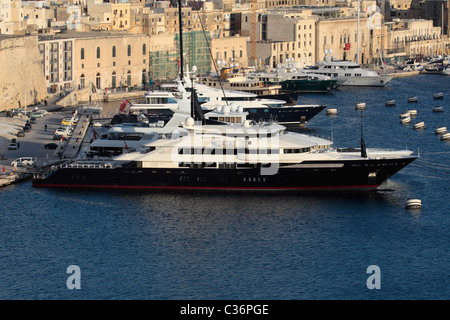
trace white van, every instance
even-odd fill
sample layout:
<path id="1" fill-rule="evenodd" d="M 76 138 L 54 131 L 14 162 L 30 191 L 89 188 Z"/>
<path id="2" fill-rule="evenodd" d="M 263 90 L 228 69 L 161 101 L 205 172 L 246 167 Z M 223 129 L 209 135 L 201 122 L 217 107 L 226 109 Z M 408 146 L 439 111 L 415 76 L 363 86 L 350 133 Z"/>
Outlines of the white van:
<path id="1" fill-rule="evenodd" d="M 11 166 L 16 167 L 20 167 L 35 166 L 36 164 L 36 158 L 34 157 L 21 157 L 11 162 Z"/>

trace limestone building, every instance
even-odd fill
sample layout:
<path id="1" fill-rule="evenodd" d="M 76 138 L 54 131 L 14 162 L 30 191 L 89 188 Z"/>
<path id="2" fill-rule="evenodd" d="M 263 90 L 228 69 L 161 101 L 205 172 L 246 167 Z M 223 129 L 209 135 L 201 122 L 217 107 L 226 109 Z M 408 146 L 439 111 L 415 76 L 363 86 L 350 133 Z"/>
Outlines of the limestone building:
<path id="1" fill-rule="evenodd" d="M 324 60 L 326 49 L 329 53 L 331 51 L 334 57 L 341 60 L 357 61 L 358 47 L 358 19 L 354 17 L 347 18 L 321 19 L 316 22 L 316 34 L 317 44 L 315 48 L 317 61 Z M 371 40 L 372 33 L 367 22 L 367 18 L 361 16 L 359 26 L 359 63 L 371 63 L 377 47 Z"/>
<path id="2" fill-rule="evenodd" d="M 69 33 L 50 36 L 41 36 L 39 42 L 39 50 L 43 68 L 46 85 L 49 91 L 54 92 L 64 90 L 68 91 L 77 90 L 82 90 L 86 88 L 95 88 L 100 91 L 109 88 L 140 86 L 148 81 L 149 51 L 149 37 L 145 35 L 135 35 L 115 33 L 95 33 L 67 32 Z"/>
<path id="3" fill-rule="evenodd" d="M 266 12 L 262 11 L 257 12 L 256 24 L 253 23 L 251 13 L 242 13 L 242 35 L 250 37 L 252 28 L 254 28 L 255 39 L 255 43 L 248 43 L 247 52 L 255 52 L 256 56 L 255 64 L 258 69 L 267 65 L 273 68 L 291 58 L 296 62 L 303 65 L 316 63 L 316 53 L 315 49 L 316 43 L 316 17 L 312 16 L 311 10 L 305 9 L 291 11 L 274 9 Z"/>
<path id="4" fill-rule="evenodd" d="M 0 34 L 12 35 L 13 34 L 19 34 L 23 32 L 25 28 L 23 21 L 23 17 L 22 0 L 0 0 Z"/>
<path id="5" fill-rule="evenodd" d="M 447 37 L 441 38 L 441 28 L 433 26 L 433 20 L 415 19 L 405 19 L 387 23 L 385 25 L 385 46 L 384 56 L 388 59 L 395 61 L 404 60 L 409 57 L 424 56 L 433 56 L 437 54 L 442 54 L 442 49 L 444 45 L 444 50 L 448 43 Z"/>

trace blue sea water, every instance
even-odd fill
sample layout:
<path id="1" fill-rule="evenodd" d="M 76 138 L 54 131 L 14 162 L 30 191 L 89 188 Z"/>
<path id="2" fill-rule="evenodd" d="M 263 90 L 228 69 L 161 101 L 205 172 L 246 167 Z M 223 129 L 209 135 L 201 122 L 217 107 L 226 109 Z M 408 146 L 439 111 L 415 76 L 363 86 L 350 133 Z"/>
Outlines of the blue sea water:
<path id="1" fill-rule="evenodd" d="M 449 264 L 450 207 L 447 199 L 450 189 L 450 144 L 442 141 L 434 133 L 434 129 L 441 126 L 450 127 L 450 77 L 423 75 L 417 77 L 394 79 L 384 88 L 342 88 L 330 94 L 310 94 L 299 97 L 299 103 L 320 103 L 339 110 L 337 117 L 329 117 L 323 112 L 315 117 L 301 132 L 333 138 L 337 147 L 359 147 L 361 116 L 354 106 L 358 102 L 366 102 L 367 107 L 364 113 L 364 137 L 367 147 L 407 148 L 420 153 L 420 158 L 391 178 L 378 192 L 342 192 L 286 194 L 214 193 L 164 193 L 34 189 L 29 181 L 0 189 L 0 299 L 145 299 L 154 300 L 217 299 L 260 300 L 351 299 L 450 299 Z M 414 108 L 419 112 L 415 121 L 424 121 L 427 127 L 420 131 L 399 123 L 398 113 Z M 73 264 L 80 268 L 81 289 L 69 290 L 67 268 Z M 369 289 L 367 267 L 378 265 L 380 289 Z M 405 210 L 404 205 L 409 198 L 420 198 L 423 204 L 422 210 Z M 418 104 L 407 104 L 407 96 L 419 96 Z M 432 113 L 434 105 L 444 106 L 444 113 Z M 433 93 L 445 93 L 444 100 L 433 100 Z M 386 99 L 396 99 L 395 107 L 385 107 Z"/>

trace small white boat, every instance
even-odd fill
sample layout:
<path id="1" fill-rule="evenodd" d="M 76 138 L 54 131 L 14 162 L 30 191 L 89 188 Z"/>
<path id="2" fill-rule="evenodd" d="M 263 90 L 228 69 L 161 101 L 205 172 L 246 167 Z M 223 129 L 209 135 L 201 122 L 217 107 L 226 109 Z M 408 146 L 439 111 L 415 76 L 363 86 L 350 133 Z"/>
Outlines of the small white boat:
<path id="1" fill-rule="evenodd" d="M 337 113 L 337 109 L 327 109 L 326 114 L 329 115 L 336 115 Z"/>
<path id="2" fill-rule="evenodd" d="M 394 106 L 395 104 L 395 100 L 388 100 L 385 102 L 385 106 Z"/>
<path id="3" fill-rule="evenodd" d="M 410 103 L 419 101 L 418 100 L 418 97 L 414 96 L 412 97 L 410 97 L 406 100 Z"/>
<path id="4" fill-rule="evenodd" d="M 404 112 L 399 115 L 400 121 L 403 124 L 407 124 L 411 123 L 410 111 L 406 111 Z"/>
<path id="5" fill-rule="evenodd" d="M 446 134 L 447 132 L 447 128 L 445 127 L 440 127 L 436 129 L 435 130 L 435 134 L 440 135 Z"/>
<path id="6" fill-rule="evenodd" d="M 436 106 L 433 108 L 433 112 L 443 112 L 444 110 L 442 106 Z"/>
<path id="7" fill-rule="evenodd" d="M 402 112 L 399 116 L 400 119 L 407 118 L 411 117 L 410 116 L 410 111 L 404 111 L 406 112 Z"/>
<path id="8" fill-rule="evenodd" d="M 443 99 L 444 95 L 443 93 L 438 93 L 434 95 L 433 98 L 434 99 Z"/>
<path id="9" fill-rule="evenodd" d="M 422 204 L 420 199 L 411 199 L 406 202 L 405 207 L 408 209 L 418 209 L 422 207 Z"/>
<path id="10" fill-rule="evenodd" d="M 415 124 L 414 125 L 414 129 L 421 129 L 425 128 L 425 123 L 423 122 L 419 122 Z"/>
<path id="11" fill-rule="evenodd" d="M 450 140 L 450 133 L 446 133 L 442 135 L 441 136 L 441 140 Z"/>
<path id="12" fill-rule="evenodd" d="M 407 124 L 411 123 L 411 118 L 409 117 L 403 117 L 405 118 L 401 118 L 400 121 L 402 124 Z"/>
<path id="13" fill-rule="evenodd" d="M 356 110 L 364 110 L 366 107 L 366 103 L 362 102 L 358 103 L 357 103 L 355 107 Z"/>
<path id="14" fill-rule="evenodd" d="M 417 116 L 417 110 L 409 110 L 409 112 L 410 116 L 414 117 Z"/>

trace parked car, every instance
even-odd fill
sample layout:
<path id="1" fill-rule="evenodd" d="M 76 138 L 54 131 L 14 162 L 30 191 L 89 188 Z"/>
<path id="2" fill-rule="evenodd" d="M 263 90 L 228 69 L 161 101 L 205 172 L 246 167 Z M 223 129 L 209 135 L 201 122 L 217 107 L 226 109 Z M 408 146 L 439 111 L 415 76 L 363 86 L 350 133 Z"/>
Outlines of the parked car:
<path id="1" fill-rule="evenodd" d="M 17 143 L 12 143 L 8 146 L 8 150 L 17 150 L 18 148 L 18 147 Z"/>
<path id="2" fill-rule="evenodd" d="M 70 126 L 72 123 L 72 118 L 63 118 L 61 122 L 61 125 Z"/>
<path id="3" fill-rule="evenodd" d="M 46 150 L 47 149 L 57 149 L 59 148 L 58 144 L 54 143 L 49 143 L 44 146 Z"/>
<path id="4" fill-rule="evenodd" d="M 11 162 L 11 166 L 21 167 L 30 166 L 35 166 L 36 164 L 36 158 L 34 157 L 21 157 Z"/>
<path id="5" fill-rule="evenodd" d="M 25 132 L 23 131 L 18 131 L 16 135 L 18 137 L 24 137 L 25 136 Z"/>
<path id="6" fill-rule="evenodd" d="M 51 139 L 55 140 L 59 140 L 63 139 L 64 136 L 61 134 L 54 134 L 53 138 Z"/>
<path id="7" fill-rule="evenodd" d="M 36 124 L 37 120 L 36 117 L 31 117 L 30 120 L 31 125 L 32 124 Z"/>
<path id="8" fill-rule="evenodd" d="M 55 130 L 54 134 L 57 135 L 62 135 L 66 134 L 66 129 L 61 129 L 59 128 Z"/>
<path id="9" fill-rule="evenodd" d="M 44 116 L 44 115 L 43 113 L 39 111 L 40 112 L 33 112 L 31 115 L 31 117 L 39 118 Z"/>

